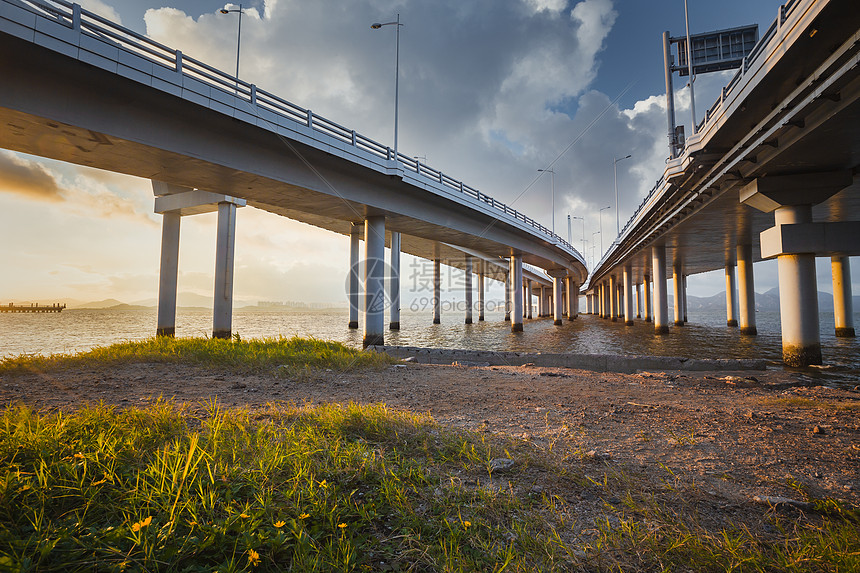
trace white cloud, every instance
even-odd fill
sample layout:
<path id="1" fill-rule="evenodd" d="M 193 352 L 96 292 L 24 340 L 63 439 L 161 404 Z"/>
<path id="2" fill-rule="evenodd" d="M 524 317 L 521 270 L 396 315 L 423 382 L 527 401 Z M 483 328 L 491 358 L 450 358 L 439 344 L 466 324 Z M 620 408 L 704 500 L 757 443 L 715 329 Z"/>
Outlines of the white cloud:
<path id="1" fill-rule="evenodd" d="M 122 23 L 119 13 L 111 6 L 110 6 L 101 0 L 79 0 L 78 2 L 82 8 L 117 23 L 122 24 Z"/>

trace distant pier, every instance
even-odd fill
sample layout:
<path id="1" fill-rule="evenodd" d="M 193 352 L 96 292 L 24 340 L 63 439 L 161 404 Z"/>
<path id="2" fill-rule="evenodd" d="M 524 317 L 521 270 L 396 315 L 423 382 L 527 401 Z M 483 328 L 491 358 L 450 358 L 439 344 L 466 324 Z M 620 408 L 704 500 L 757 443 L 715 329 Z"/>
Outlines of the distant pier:
<path id="1" fill-rule="evenodd" d="M 57 303 L 50 305 L 40 305 L 35 303 L 27 305 L 15 305 L 14 303 L 10 303 L 6 306 L 0 306 L 0 312 L 23 313 L 58 313 L 67 307 L 65 304 Z"/>

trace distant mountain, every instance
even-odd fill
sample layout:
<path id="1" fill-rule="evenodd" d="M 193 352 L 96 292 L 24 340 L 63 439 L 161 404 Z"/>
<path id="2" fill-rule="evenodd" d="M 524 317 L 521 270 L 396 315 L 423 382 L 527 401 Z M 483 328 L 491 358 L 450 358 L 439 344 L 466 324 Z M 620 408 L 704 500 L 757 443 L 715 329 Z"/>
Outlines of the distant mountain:
<path id="1" fill-rule="evenodd" d="M 125 304 L 125 303 L 115 299 L 106 299 L 99 301 L 95 301 L 84 303 L 80 303 L 73 306 L 68 304 L 68 308 L 73 309 L 102 309 L 114 307 Z"/>
<path id="2" fill-rule="evenodd" d="M 713 310 L 726 310 L 726 293 L 723 291 L 710 297 L 699 297 L 688 295 L 687 301 L 688 311 Z M 769 311 L 778 312 L 780 308 L 778 287 L 762 293 L 755 293 L 756 311 Z M 819 311 L 832 312 L 834 307 L 832 293 L 818 291 L 818 297 Z M 860 311 L 860 296 L 853 296 L 853 304 L 855 311 Z M 669 306 L 672 307 L 673 299 L 669 296 Z"/>

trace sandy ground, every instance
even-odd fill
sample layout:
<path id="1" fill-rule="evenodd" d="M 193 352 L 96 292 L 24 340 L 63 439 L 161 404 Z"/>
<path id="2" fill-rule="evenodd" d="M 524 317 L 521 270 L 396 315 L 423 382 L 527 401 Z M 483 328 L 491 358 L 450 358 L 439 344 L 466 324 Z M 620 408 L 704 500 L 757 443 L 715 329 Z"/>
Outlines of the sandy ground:
<path id="1" fill-rule="evenodd" d="M 6 375 L 0 378 L 0 405 L 24 403 L 41 410 L 67 409 L 98 401 L 122 407 L 144 404 L 161 397 L 197 405 L 215 398 L 222 406 L 259 408 L 270 402 L 309 404 L 339 402 L 384 403 L 393 408 L 430 414 L 442 424 L 528 441 L 562 459 L 591 459 L 608 465 L 615 464 L 656 481 L 665 480 L 670 471 L 722 506 L 749 502 L 755 495 L 783 496 L 798 499 L 798 491 L 788 486 L 789 479 L 804 485 L 813 497 L 827 497 L 860 503 L 860 391 L 799 386 L 788 372 L 722 373 L 645 372 L 636 374 L 597 373 L 572 369 L 504 366 L 475 367 L 405 364 L 376 371 L 341 373 L 325 371 L 298 381 L 266 375 L 227 375 L 201 368 L 158 364 L 139 364 L 41 374 Z"/>

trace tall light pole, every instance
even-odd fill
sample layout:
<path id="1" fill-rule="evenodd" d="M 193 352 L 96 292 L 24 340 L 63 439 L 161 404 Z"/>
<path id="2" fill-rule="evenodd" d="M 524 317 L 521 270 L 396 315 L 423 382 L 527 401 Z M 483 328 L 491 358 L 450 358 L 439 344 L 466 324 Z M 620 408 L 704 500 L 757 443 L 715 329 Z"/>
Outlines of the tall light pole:
<path id="1" fill-rule="evenodd" d="M 601 239 L 600 243 L 601 247 L 600 252 L 601 250 L 601 257 L 603 253 L 602 232 L 602 211 L 611 208 L 611 206 L 607 206 L 605 207 L 600 209 L 599 212 L 599 217 L 600 231 Z"/>
<path id="2" fill-rule="evenodd" d="M 628 154 L 627 156 L 620 158 L 614 158 L 613 166 L 614 170 L 615 195 L 616 203 L 616 213 L 617 235 L 620 235 L 620 226 L 619 207 L 618 196 L 617 173 L 617 162 L 633 157 Z"/>
<path id="3" fill-rule="evenodd" d="M 581 221 L 582 223 L 582 237 L 583 249 L 585 248 L 584 227 L 584 218 L 575 216 L 571 218 L 573 219 L 577 219 Z"/>
<path id="4" fill-rule="evenodd" d="M 236 77 L 238 82 L 239 74 L 240 53 L 241 39 L 241 26 L 243 11 L 243 7 L 240 3 L 238 9 L 234 8 L 229 9 L 225 8 L 221 9 L 220 14 L 238 13 L 238 25 L 237 46 L 236 69 Z M 237 84 L 238 89 L 238 83 Z"/>
<path id="5" fill-rule="evenodd" d="M 372 29 L 379 29 L 385 26 L 392 25 L 396 26 L 396 55 L 395 78 L 395 105 L 394 128 L 394 161 L 398 162 L 398 118 L 399 96 L 399 48 L 400 28 L 403 24 L 400 23 L 400 15 L 398 13 L 395 21 L 380 23 L 373 23 L 371 26 Z"/>
<path id="6" fill-rule="evenodd" d="M 690 97 L 692 120 L 692 126 L 691 130 L 693 134 L 697 134 L 697 128 L 694 95 L 694 80 L 692 60 L 692 53 L 689 28 L 689 21 L 687 4 L 687 0 L 684 0 L 686 31 L 686 45 L 688 72 L 690 91 Z"/>
<path id="7" fill-rule="evenodd" d="M 554 169 L 538 169 L 538 172 L 547 172 L 551 173 L 551 181 L 552 203 L 552 232 L 554 236 L 555 234 L 554 222 L 555 218 L 555 205 L 554 182 Z"/>

